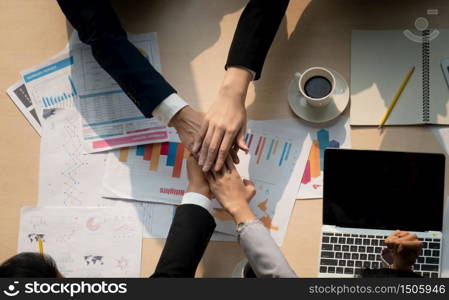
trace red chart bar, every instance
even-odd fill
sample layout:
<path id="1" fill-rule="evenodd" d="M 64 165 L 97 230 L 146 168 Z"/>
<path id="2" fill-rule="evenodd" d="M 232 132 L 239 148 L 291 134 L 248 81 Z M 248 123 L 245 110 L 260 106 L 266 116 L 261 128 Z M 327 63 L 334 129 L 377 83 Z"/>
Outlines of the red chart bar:
<path id="1" fill-rule="evenodd" d="M 146 144 L 144 151 L 143 160 L 145 160 L 150 161 L 151 160 L 152 150 L 153 148 L 153 144 L 148 144 L 147 146 Z"/>
<path id="2" fill-rule="evenodd" d="M 259 152 L 257 156 L 256 164 L 260 164 L 259 163 L 262 156 L 263 150 L 265 146 L 266 137 L 263 137 L 262 140 L 262 144 L 260 145 Z"/>
<path id="3" fill-rule="evenodd" d="M 168 155 L 169 142 L 165 142 L 161 144 L 161 149 L 160 154 L 163 155 Z"/>
<path id="4" fill-rule="evenodd" d="M 255 155 L 257 155 L 259 151 L 259 146 L 260 148 L 261 141 L 263 138 L 264 137 L 260 136 L 258 141 L 255 153 Z"/>
<path id="5" fill-rule="evenodd" d="M 182 143 L 178 144 L 177 149 L 175 160 L 174 169 L 173 167 L 172 177 L 177 178 L 179 178 L 181 174 L 182 164 L 183 164 L 184 152 L 184 147 Z"/>
<path id="6" fill-rule="evenodd" d="M 252 141 L 253 137 L 253 134 L 251 134 L 249 138 L 248 144 L 247 145 L 249 149 L 251 146 Z"/>

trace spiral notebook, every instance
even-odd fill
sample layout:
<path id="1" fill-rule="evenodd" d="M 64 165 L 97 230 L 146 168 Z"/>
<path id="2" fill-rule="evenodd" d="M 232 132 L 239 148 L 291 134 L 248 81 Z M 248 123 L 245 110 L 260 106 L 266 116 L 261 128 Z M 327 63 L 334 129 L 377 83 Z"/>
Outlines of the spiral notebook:
<path id="1" fill-rule="evenodd" d="M 441 60 L 449 57 L 449 30 L 427 30 L 423 31 L 395 30 L 354 30 L 352 34 L 351 59 L 351 102 L 350 119 L 351 125 L 379 125 L 380 121 L 401 84 L 408 71 L 415 65 L 415 71 L 408 83 L 387 121 L 385 125 L 445 124 L 449 124 L 449 89 L 444 77 L 441 66 Z"/>

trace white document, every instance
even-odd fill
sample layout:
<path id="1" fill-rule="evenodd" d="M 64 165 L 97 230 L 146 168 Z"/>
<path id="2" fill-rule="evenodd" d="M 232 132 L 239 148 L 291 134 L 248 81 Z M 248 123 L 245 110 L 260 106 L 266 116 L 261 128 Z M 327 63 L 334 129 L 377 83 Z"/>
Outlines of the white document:
<path id="1" fill-rule="evenodd" d="M 351 134 L 348 116 L 344 115 L 339 117 L 336 121 L 323 127 L 310 126 L 297 119 L 283 119 L 260 121 L 252 121 L 256 124 L 263 123 L 267 126 L 271 126 L 275 128 L 280 128 L 284 131 L 294 135 L 296 132 L 307 131 L 312 144 L 311 149 L 306 159 L 307 163 L 304 173 L 298 174 L 298 179 L 301 183 L 297 195 L 297 199 L 305 199 L 322 198 L 323 188 L 323 173 L 324 151 L 327 147 L 344 148 L 348 149 L 352 147 L 351 140 Z"/>
<path id="2" fill-rule="evenodd" d="M 72 73 L 73 57 L 68 54 L 60 54 L 48 61 L 25 71 L 22 71 L 21 74 L 25 83 L 33 104 L 39 117 L 42 116 L 42 110 L 52 108 L 72 107 L 78 96 L 78 94 L 72 78 Z"/>
<path id="3" fill-rule="evenodd" d="M 41 141 L 39 181 L 39 194 L 38 201 L 39 205 L 48 206 L 109 206 L 116 204 L 112 201 L 101 198 L 100 190 L 102 178 L 104 173 L 107 155 L 102 153 L 89 155 L 85 155 L 82 146 L 82 138 L 79 131 L 79 114 L 75 108 L 70 108 L 66 109 L 57 109 L 45 110 L 46 119 L 43 120 L 42 136 Z"/>
<path id="4" fill-rule="evenodd" d="M 37 207 L 23 207 L 21 213 L 18 252 L 38 252 L 38 240 L 42 239 L 44 253 L 53 257 L 61 274 L 66 277 L 140 277 L 142 237 L 142 228 L 135 210 L 131 208 L 120 207 L 114 208 L 91 208 Z"/>
<path id="5" fill-rule="evenodd" d="M 36 110 L 31 100 L 31 98 L 23 81 L 24 80 L 20 80 L 13 85 L 9 88 L 8 88 L 7 92 L 11 99 L 22 113 L 38 134 L 41 135 L 41 122 L 38 115 Z"/>
<path id="6" fill-rule="evenodd" d="M 167 141 L 168 137 L 167 127 L 161 123 L 155 118 L 145 118 L 141 112 L 125 93 L 118 91 L 89 95 L 80 97 L 78 105 L 81 116 L 82 125 L 83 144 L 84 150 L 89 153 L 98 152 L 129 146 L 153 143 L 159 143 Z"/>
<path id="7" fill-rule="evenodd" d="M 108 155 L 106 171 L 104 176 L 103 185 L 103 196 L 108 198 L 125 199 L 173 204 L 180 204 L 183 195 L 187 187 L 188 182 L 186 168 L 186 159 L 189 154 L 182 144 L 174 131 L 174 129 L 170 128 L 170 142 L 125 148 L 118 150 L 110 151 Z"/>
<path id="8" fill-rule="evenodd" d="M 249 121 L 245 140 L 250 150 L 248 154 L 239 152 L 240 163 L 236 166 L 241 176 L 254 182 L 256 189 L 256 194 L 250 203 L 250 207 L 256 216 L 270 232 L 276 242 L 281 245 L 284 239 L 300 183 L 297 175 L 303 173 L 306 165 L 307 157 L 311 144 L 307 129 L 295 130 L 293 134 L 281 126 L 274 126 L 270 122 L 258 121 Z M 219 209 L 215 209 L 214 214 L 218 231 L 230 234 L 235 234 L 235 224 L 230 215 Z"/>
<path id="9" fill-rule="evenodd" d="M 92 54 L 90 46 L 82 44 L 75 34 L 70 43 L 70 52 L 74 59 L 73 77 L 80 96 L 78 105 L 82 118 L 82 131 L 84 142 L 83 146 L 88 153 L 98 152 L 113 149 L 144 144 L 166 142 L 168 135 L 166 127 L 154 118 L 145 118 L 141 112 L 115 81 L 97 62 Z M 161 72 L 159 53 L 156 32 L 147 34 L 129 35 L 129 39 L 159 72 Z"/>
<path id="10" fill-rule="evenodd" d="M 166 238 L 173 217 L 175 206 L 165 205 L 153 203 L 144 203 L 133 201 L 115 201 L 101 197 L 101 187 L 104 174 L 107 155 L 106 153 L 98 153 L 85 155 L 82 146 L 82 138 L 79 132 L 79 114 L 75 108 L 46 110 L 46 118 L 43 123 L 42 129 L 38 204 L 42 206 L 84 207 L 89 206 L 109 207 L 114 206 L 126 206 L 134 208 L 139 213 L 139 219 L 143 226 L 143 237 Z"/>

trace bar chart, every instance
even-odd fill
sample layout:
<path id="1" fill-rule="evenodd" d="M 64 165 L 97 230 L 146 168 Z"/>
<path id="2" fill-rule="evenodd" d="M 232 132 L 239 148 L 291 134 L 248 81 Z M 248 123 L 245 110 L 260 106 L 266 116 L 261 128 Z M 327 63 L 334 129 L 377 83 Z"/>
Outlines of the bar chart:
<path id="1" fill-rule="evenodd" d="M 189 156 L 188 150 L 184 148 L 183 143 L 169 142 L 168 142 L 154 144 L 142 145 L 135 147 L 127 147 L 120 149 L 119 160 L 121 162 L 126 163 L 130 152 L 144 161 L 148 161 L 148 171 L 157 172 L 162 165 L 167 168 L 172 168 L 171 177 L 176 178 L 180 178 L 184 160 Z M 161 156 L 165 156 L 165 164 L 161 164 Z"/>
<path id="2" fill-rule="evenodd" d="M 65 84 L 68 90 L 63 92 L 59 94 L 48 96 L 42 96 L 41 101 L 45 109 L 46 108 L 53 107 L 62 102 L 64 102 L 68 100 L 72 100 L 76 95 L 77 97 L 77 92 L 74 84 L 70 76 L 69 75 L 66 82 L 70 83 L 69 84 L 69 85 Z"/>
<path id="3" fill-rule="evenodd" d="M 324 155 L 325 149 L 329 147 L 336 148 L 340 148 L 340 142 L 334 139 L 330 140 L 329 130 L 325 129 L 322 129 L 316 132 L 316 140 L 313 140 L 311 149 L 309 155 L 304 173 L 301 182 L 303 184 L 309 184 L 313 179 L 321 177 L 323 172 L 324 164 Z M 318 184 L 315 184 L 315 189 L 319 187 Z"/>
<path id="4" fill-rule="evenodd" d="M 245 142 L 249 149 L 251 154 L 253 154 L 256 158 L 256 164 L 260 164 L 264 160 L 271 161 L 269 160 L 274 160 L 277 162 L 277 166 L 280 167 L 288 161 L 290 152 L 291 151 L 292 143 L 287 141 L 282 141 L 275 137 L 269 137 L 260 135 L 255 138 L 253 133 L 247 133 L 245 137 Z"/>

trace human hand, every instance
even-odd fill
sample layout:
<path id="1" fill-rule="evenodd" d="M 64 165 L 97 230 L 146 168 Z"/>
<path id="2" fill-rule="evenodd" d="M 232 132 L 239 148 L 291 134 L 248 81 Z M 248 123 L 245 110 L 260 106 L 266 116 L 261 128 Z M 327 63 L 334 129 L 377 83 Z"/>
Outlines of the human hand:
<path id="1" fill-rule="evenodd" d="M 216 171 L 221 169 L 229 153 L 231 153 L 234 162 L 238 164 L 238 158 L 236 154 L 239 148 L 245 152 L 249 150 L 244 141 L 244 137 L 246 129 L 246 110 L 244 104 L 249 83 L 251 80 L 251 72 L 241 68 L 230 67 L 226 72 L 225 78 L 219 91 L 218 97 L 210 109 L 206 114 L 200 130 L 195 136 L 195 140 L 193 148 L 193 152 L 199 155 L 199 165 L 203 167 L 203 171 L 206 172 L 212 169 Z"/>
<path id="2" fill-rule="evenodd" d="M 186 148 L 190 151 L 192 151 L 194 140 L 195 135 L 198 133 L 204 118 L 203 114 L 193 109 L 189 106 L 185 106 L 170 120 L 169 127 L 175 127 L 182 142 Z"/>
<path id="3" fill-rule="evenodd" d="M 201 194 L 210 199 L 211 199 L 211 193 L 208 182 L 205 177 L 205 175 L 195 159 L 191 154 L 187 160 L 187 171 L 189 183 L 188 185 L 187 192 L 193 192 Z"/>
<path id="4" fill-rule="evenodd" d="M 256 219 L 249 206 L 249 202 L 254 196 L 256 192 L 254 185 L 251 181 L 241 178 L 231 158 L 228 156 L 224 167 L 219 171 L 211 171 L 206 174 L 206 178 L 209 184 L 210 189 L 212 193 L 226 211 L 233 216 L 235 221 L 237 224 Z"/>
<path id="5" fill-rule="evenodd" d="M 393 262 L 392 269 L 401 270 L 411 270 L 411 268 L 414 264 L 421 251 L 422 247 L 422 242 L 418 240 L 416 235 L 411 233 L 397 230 L 389 236 L 385 241 L 386 246 L 392 251 L 393 255 Z"/>

